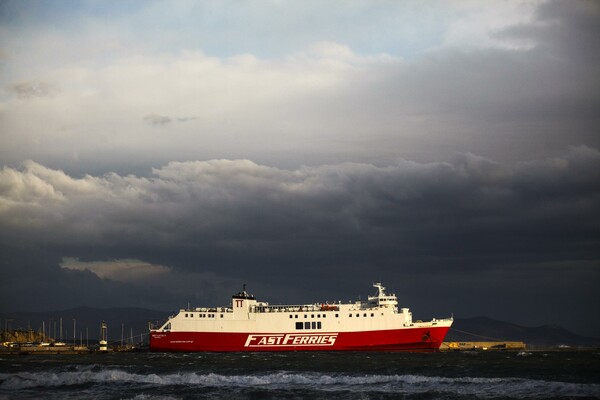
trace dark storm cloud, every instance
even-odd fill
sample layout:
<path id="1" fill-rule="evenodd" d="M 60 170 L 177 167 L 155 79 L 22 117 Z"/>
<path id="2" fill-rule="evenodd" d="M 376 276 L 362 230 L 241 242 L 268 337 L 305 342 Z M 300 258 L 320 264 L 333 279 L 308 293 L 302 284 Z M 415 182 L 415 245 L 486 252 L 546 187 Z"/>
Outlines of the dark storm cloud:
<path id="1" fill-rule="evenodd" d="M 499 230 L 514 231 L 519 226 L 525 236 L 540 229 L 549 235 L 570 225 L 569 218 L 578 216 L 575 226 L 594 228 L 593 221 L 584 217 L 594 210 L 600 160 L 597 150 L 584 147 L 573 148 L 565 157 L 519 164 L 509 168 L 469 154 L 458 157 L 455 162 L 422 164 L 404 161 L 385 167 L 350 163 L 293 170 L 282 170 L 244 161 L 175 162 L 154 171 L 155 177 L 149 179 L 112 174 L 101 177 L 73 178 L 61 172 L 30 162 L 21 170 L 6 168 L 2 171 L 3 236 L 61 244 L 75 242 L 105 244 L 126 243 L 130 245 L 152 244 L 169 246 L 184 242 L 192 245 L 201 239 L 224 245 L 264 240 L 282 242 L 302 239 L 316 241 L 342 237 L 350 239 L 371 236 L 402 240 L 398 244 L 413 252 L 426 245 L 420 237 L 450 239 L 458 232 L 478 237 L 478 233 L 491 234 Z M 534 236 L 529 245 L 537 243 Z"/>
<path id="2" fill-rule="evenodd" d="M 57 308 L 78 305 L 130 305 L 169 309 L 188 301 L 220 305 L 244 282 L 268 301 L 346 300 L 367 292 L 372 281 L 380 280 L 397 291 L 401 304 L 413 307 L 416 317 L 485 315 L 526 324 L 556 323 L 600 337 L 598 293 L 600 286 L 600 76 L 598 72 L 600 15 L 598 2 L 574 1 L 540 1 L 533 19 L 523 18 L 520 25 L 501 24 L 493 37 L 429 48 L 407 60 L 387 54 L 362 53 L 350 43 L 323 42 L 278 59 L 252 55 L 218 58 L 193 49 L 156 56 L 105 58 L 106 69 L 75 63 L 75 68 L 47 67 L 47 82 L 62 82 L 59 96 L 51 85 L 25 77 L 41 75 L 28 70 L 4 84 L 11 94 L 2 104 L 0 157 L 11 167 L 0 171 L 0 307 L 7 310 Z M 470 27 L 467 19 L 457 29 Z M 105 175 L 91 171 L 117 171 Z"/>
<path id="3" fill-rule="evenodd" d="M 241 281 L 245 281 L 283 301 L 289 301 L 284 295 L 300 297 L 300 288 L 311 285 L 311 295 L 346 295 L 365 292 L 365 283 L 385 277 L 425 312 L 458 310 L 472 314 L 501 300 L 506 309 L 493 311 L 501 315 L 512 314 L 529 295 L 550 296 L 552 290 L 564 290 L 573 295 L 561 305 L 572 308 L 575 300 L 587 299 L 589 312 L 600 311 L 589 296 L 598 288 L 600 235 L 600 151 L 583 146 L 571 148 L 564 156 L 506 166 L 470 154 L 460 155 L 451 163 L 418 163 L 401 160 L 386 167 L 352 163 L 285 170 L 264 166 L 243 160 L 217 160 L 201 162 L 174 162 L 155 170 L 152 179 L 112 174 L 99 177 L 88 176 L 78 179 L 29 161 L 22 169 L 4 168 L 0 175 L 1 239 L 3 245 L 52 248 L 63 257 L 80 257 L 90 261 L 136 259 L 148 263 L 148 270 L 160 264 L 172 269 L 170 281 L 174 286 L 195 276 L 197 283 L 179 294 L 206 300 L 203 296 Z M 198 286 L 210 282 L 212 289 L 203 294 L 197 292 Z M 99 266 L 86 267 L 69 273 L 89 273 Z M 468 300 L 473 293 L 483 297 L 474 305 Z M 551 307 L 562 307 L 546 299 Z M 452 300 L 439 298 L 452 294 Z"/>
<path id="4" fill-rule="evenodd" d="M 557 54 L 561 54 L 567 58 L 580 62 L 589 63 L 598 63 L 600 55 L 600 44 L 597 39 L 600 34 L 600 5 L 597 1 L 583 0 L 577 0 L 569 2 L 557 1 L 552 1 L 540 4 L 537 10 L 536 16 L 537 24 L 515 26 L 498 33 L 498 37 L 534 42 L 538 48 Z"/>
<path id="5" fill-rule="evenodd" d="M 28 311 L 45 311 L 65 309 L 84 305 L 96 307 L 111 307 L 136 306 L 167 310 L 171 304 L 180 304 L 187 299 L 172 297 L 172 293 L 164 285 L 139 285 L 101 278 L 89 271 L 77 271 L 60 268 L 62 248 L 47 248 L 43 246 L 19 246 L 7 245 L 3 243 L 0 256 L 0 263 L 3 275 L 0 294 L 0 302 L 3 310 Z M 152 296 L 157 296 L 163 300 L 154 302 Z"/>

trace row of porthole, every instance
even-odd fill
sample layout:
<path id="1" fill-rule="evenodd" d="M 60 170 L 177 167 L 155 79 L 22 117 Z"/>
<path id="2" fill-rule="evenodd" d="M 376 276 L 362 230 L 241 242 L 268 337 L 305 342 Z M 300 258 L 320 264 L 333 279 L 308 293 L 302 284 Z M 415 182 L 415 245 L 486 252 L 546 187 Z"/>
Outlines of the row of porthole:
<path id="1" fill-rule="evenodd" d="M 215 318 L 215 314 L 198 314 L 198 318 Z M 194 314 L 187 314 L 186 312 L 185 317 L 188 318 L 193 318 L 194 316 Z M 220 314 L 220 317 L 223 318 L 223 314 Z"/>
<path id="2" fill-rule="evenodd" d="M 326 314 L 316 314 L 316 318 L 326 318 Z M 299 318 L 298 314 L 294 314 L 296 315 L 290 315 L 289 317 L 290 319 L 294 318 L 297 319 Z M 310 316 L 311 318 L 315 318 L 315 314 L 311 314 Z M 304 314 L 304 317 L 305 319 L 309 317 L 308 316 L 307 314 Z M 337 317 L 340 315 L 336 314 L 335 313 L 335 317 Z"/>
<path id="3" fill-rule="evenodd" d="M 198 314 L 199 319 L 200 318 L 214 318 L 216 314 Z M 186 312 L 185 317 L 188 318 L 193 318 L 195 314 L 187 314 Z M 298 320 L 298 316 L 297 314 L 295 315 L 289 315 L 290 319 L 294 318 Z M 321 318 L 321 314 L 317 314 L 316 316 L 317 318 Z M 356 313 L 356 317 L 360 317 L 360 313 Z M 367 313 L 363 313 L 363 317 L 367 317 Z M 315 318 L 315 314 L 311 314 L 311 318 Z M 326 318 L 326 314 L 322 314 L 322 318 Z M 304 317 L 305 319 L 309 317 L 305 313 Z M 374 313 L 371 313 L 370 316 L 374 318 Z M 335 317 L 338 318 L 340 314 L 335 314 Z M 350 312 L 349 317 L 350 317 L 354 316 Z M 220 314 L 220 317 L 223 318 L 223 314 Z"/>
<path id="4" fill-rule="evenodd" d="M 291 319 L 293 318 L 298 319 L 298 315 L 290 315 L 289 318 Z M 360 313 L 356 313 L 355 315 L 356 317 L 360 317 Z M 316 315 L 317 318 L 321 318 L 321 317 L 320 313 Z M 374 317 L 374 313 L 370 313 L 370 317 Z M 367 313 L 365 313 L 364 312 L 363 317 L 367 317 Z M 353 314 L 351 313 L 350 312 L 349 317 L 353 317 Z M 315 315 L 311 314 L 311 318 L 315 318 Z M 339 316 L 339 314 L 335 314 L 335 317 L 338 318 Z M 304 317 L 305 319 L 309 317 L 305 314 Z M 326 318 L 326 316 L 324 313 L 322 316 L 324 318 Z M 382 312 L 381 315 L 384 315 Z"/>

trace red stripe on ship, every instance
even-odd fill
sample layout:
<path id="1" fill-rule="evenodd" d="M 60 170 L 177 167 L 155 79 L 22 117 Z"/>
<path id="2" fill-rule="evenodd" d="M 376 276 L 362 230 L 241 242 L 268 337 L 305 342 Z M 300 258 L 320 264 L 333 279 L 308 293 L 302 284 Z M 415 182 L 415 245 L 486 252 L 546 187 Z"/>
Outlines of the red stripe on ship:
<path id="1" fill-rule="evenodd" d="M 320 333 L 309 334 L 295 332 L 283 333 L 242 333 L 220 332 L 151 332 L 150 337 L 150 350 L 155 351 L 179 351 L 183 352 L 206 351 L 223 352 L 262 351 L 370 351 L 434 351 L 439 348 L 450 327 L 428 327 L 418 328 L 372 331 Z"/>

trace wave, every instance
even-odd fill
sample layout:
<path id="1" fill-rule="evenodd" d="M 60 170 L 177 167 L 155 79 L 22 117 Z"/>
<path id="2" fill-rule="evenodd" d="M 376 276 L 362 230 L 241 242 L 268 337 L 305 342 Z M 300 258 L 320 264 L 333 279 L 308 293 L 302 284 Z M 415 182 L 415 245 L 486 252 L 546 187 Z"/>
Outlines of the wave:
<path id="1" fill-rule="evenodd" d="M 267 390 L 296 389 L 331 392 L 341 391 L 406 394 L 435 393 L 484 398 L 504 397 L 519 398 L 560 397 L 600 397 L 600 385 L 563 382 L 557 382 L 518 378 L 449 377 L 414 375 L 357 375 L 328 373 L 301 373 L 279 372 L 251 375 L 225 375 L 212 373 L 202 374 L 195 373 L 157 374 L 139 374 L 117 369 L 84 368 L 76 371 L 46 372 L 22 372 L 11 374 L 0 374 L 0 391 L 9 391 L 92 384 L 131 385 L 142 385 L 146 388 L 151 387 L 180 386 L 228 388 L 259 388 Z"/>

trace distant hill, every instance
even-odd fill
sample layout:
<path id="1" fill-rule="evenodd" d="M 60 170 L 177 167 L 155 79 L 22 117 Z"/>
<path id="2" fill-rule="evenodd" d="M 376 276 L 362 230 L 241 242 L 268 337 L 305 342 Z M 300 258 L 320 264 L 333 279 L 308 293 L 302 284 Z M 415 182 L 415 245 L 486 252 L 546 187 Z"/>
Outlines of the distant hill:
<path id="1" fill-rule="evenodd" d="M 170 313 L 166 312 L 139 308 L 114 308 L 104 309 L 85 307 L 66 310 L 49 312 L 30 312 L 0 313 L 0 329 L 18 329 L 27 330 L 29 326 L 35 332 L 41 331 L 44 323 L 47 335 L 60 339 L 60 318 L 62 318 L 63 334 L 61 339 L 69 341 L 73 340 L 73 319 L 75 319 L 76 339 L 86 341 L 86 328 L 89 340 L 98 340 L 100 333 L 100 326 L 102 321 L 107 322 L 109 341 L 120 342 L 122 333 L 127 340 L 133 332 L 134 342 L 138 343 L 141 337 L 144 342 L 148 342 L 148 322 L 165 321 Z M 534 346 L 557 346 L 564 345 L 576 347 L 600 347 L 600 339 L 586 337 L 578 335 L 559 326 L 547 325 L 536 327 L 526 327 L 485 317 L 474 318 L 455 318 L 454 324 L 446 337 L 446 341 L 486 341 L 490 340 L 511 341 L 521 341 Z"/>
<path id="2" fill-rule="evenodd" d="M 456 318 L 451 329 L 446 337 L 446 341 L 477 341 L 496 340 L 507 341 L 522 341 L 529 345 L 538 346 L 550 346 L 554 347 L 562 345 L 576 347 L 600 347 L 600 339 L 596 338 L 591 338 L 578 335 L 562 327 L 555 325 L 545 325 L 537 327 L 526 327 L 508 322 L 500 321 L 485 317 L 476 317 L 474 318 Z"/>

